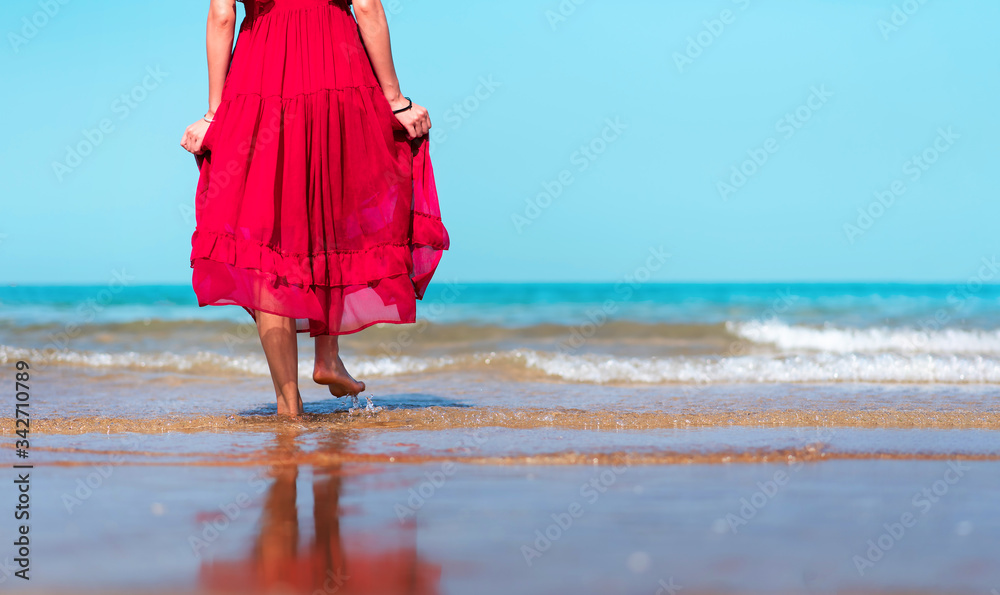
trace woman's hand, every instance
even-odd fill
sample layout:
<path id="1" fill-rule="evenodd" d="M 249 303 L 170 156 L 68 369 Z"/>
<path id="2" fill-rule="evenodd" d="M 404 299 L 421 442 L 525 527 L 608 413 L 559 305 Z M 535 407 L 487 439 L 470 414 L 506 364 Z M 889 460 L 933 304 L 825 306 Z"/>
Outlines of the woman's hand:
<path id="1" fill-rule="evenodd" d="M 381 88 L 393 111 L 407 107 L 409 101 L 402 96 L 393 61 L 387 19 L 381 0 L 353 0 L 353 8 L 361 39 Z M 432 125 L 427 110 L 421 106 L 414 104 L 411 108 L 396 115 L 397 120 L 407 131 L 410 140 L 427 135 Z"/>
<path id="2" fill-rule="evenodd" d="M 183 148 L 195 155 L 201 155 L 204 151 L 202 144 L 205 136 L 210 124 L 203 119 L 199 119 L 198 121 L 190 125 L 186 130 L 180 144 Z"/>
<path id="3" fill-rule="evenodd" d="M 427 110 L 423 107 L 413 103 L 412 108 L 394 115 L 397 119 L 406 129 L 410 140 L 427 135 L 431 127 L 431 121 Z M 393 111 L 404 108 L 411 102 L 404 97 L 399 97 L 398 99 L 389 101 L 391 107 Z"/>

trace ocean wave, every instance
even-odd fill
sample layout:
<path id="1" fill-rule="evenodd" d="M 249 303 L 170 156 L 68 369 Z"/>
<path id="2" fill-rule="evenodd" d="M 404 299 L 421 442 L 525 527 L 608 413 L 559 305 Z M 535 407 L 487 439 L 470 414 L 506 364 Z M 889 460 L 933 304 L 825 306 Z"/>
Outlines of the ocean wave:
<path id="1" fill-rule="evenodd" d="M 949 328 L 934 330 L 925 330 L 909 327 L 892 328 L 888 327 L 864 328 L 814 327 L 787 324 L 780 322 L 761 322 L 733 323 L 726 324 L 728 330 L 737 336 L 752 343 L 772 345 L 782 351 L 818 351 L 842 354 L 854 353 L 859 354 L 890 352 L 909 354 L 927 353 L 934 354 L 969 354 L 1000 355 L 1000 329 L 990 330 L 969 330 Z"/>
<path id="2" fill-rule="evenodd" d="M 269 371 L 266 360 L 262 355 L 232 356 L 211 352 L 199 352 L 191 354 L 132 352 L 109 353 L 68 350 L 45 350 L 29 349 L 0 345 L 0 365 L 25 360 L 35 366 L 59 365 L 92 368 L 104 368 L 159 372 L 172 372 L 196 374 L 218 374 L 260 376 L 269 376 Z M 441 367 L 448 364 L 448 358 L 427 359 L 383 356 L 350 360 L 352 371 L 356 374 L 366 376 L 393 376 L 402 374 L 423 372 L 433 367 Z M 314 360 L 301 359 L 299 365 L 300 376 L 311 376 Z"/>
<path id="3" fill-rule="evenodd" d="M 377 324 L 351 339 L 360 344 L 382 344 L 404 332 L 419 337 L 421 342 L 444 343 L 487 341 L 543 340 L 568 341 L 581 337 L 591 340 L 671 340 L 682 339 L 703 340 L 707 339 L 730 340 L 735 338 L 723 323 L 693 323 L 687 324 L 625 320 L 604 320 L 597 318 L 598 324 L 588 318 L 578 324 L 541 323 L 525 326 L 514 326 L 469 322 L 442 323 L 421 319 L 414 325 Z M 217 337 L 256 337 L 256 328 L 250 319 L 241 323 L 226 320 L 170 319 L 151 318 L 118 322 L 99 322 L 73 325 L 73 337 L 83 338 L 98 335 L 113 335 L 125 339 L 136 336 L 157 337 L 172 334 L 201 335 L 207 338 Z M 38 338 L 52 335 L 61 336 L 67 324 L 59 321 L 22 324 L 0 318 L 0 329 L 12 337 Z"/>
<path id="4" fill-rule="evenodd" d="M 554 351 L 588 345 L 638 350 L 661 355 L 666 349 L 673 355 L 709 355 L 729 356 L 813 352 L 871 354 L 879 353 L 1000 356 L 1000 329 L 948 328 L 924 330 L 915 326 L 887 326 L 855 328 L 844 326 L 814 326 L 777 321 L 733 321 L 715 324 L 683 324 L 621 320 L 607 320 L 572 325 L 547 323 L 521 327 L 464 323 L 436 323 L 423 320 L 414 326 L 378 325 L 350 340 L 357 351 L 385 355 L 398 355 L 403 336 L 427 349 L 438 348 L 453 354 L 469 355 L 478 352 L 519 347 Z M 114 344 L 128 345 L 138 341 L 167 341 L 179 346 L 207 346 L 210 351 L 215 345 L 239 343 L 256 344 L 256 330 L 250 323 L 241 325 L 224 321 L 174 320 L 154 320 L 80 325 L 74 328 L 73 340 L 100 343 L 115 352 Z M 61 327 L 51 324 L 0 327 L 0 340 L 9 344 L 54 345 L 53 337 L 62 337 Z"/>
<path id="5" fill-rule="evenodd" d="M 345 357 L 345 363 L 357 377 L 372 378 L 436 372 L 493 372 L 510 381 L 557 381 L 588 384 L 647 384 L 806 383 L 841 383 L 1000 384 L 1000 359 L 977 355 L 973 356 L 893 353 L 861 354 L 816 353 L 790 356 L 780 355 L 649 357 L 630 357 L 523 350 L 506 351 L 441 357 L 382 356 L 372 357 L 361 356 Z M 112 353 L 58 350 L 46 351 L 0 346 L 0 363 L 5 364 L 24 359 L 39 367 L 49 365 L 193 374 L 268 376 L 268 367 L 262 355 L 235 356 L 206 352 L 190 354 L 122 352 Z M 300 361 L 299 372 L 304 377 L 311 376 L 312 360 Z"/>
<path id="6" fill-rule="evenodd" d="M 528 367 L 568 381 L 600 384 L 623 383 L 658 384 L 685 383 L 705 384 L 728 383 L 817 383 L 840 382 L 890 383 L 1000 383 L 1000 360 L 978 356 L 969 357 L 953 356 L 882 354 L 866 355 L 825 353 L 795 356 L 764 356 L 676 358 L 628 358 L 525 352 L 524 357 Z"/>

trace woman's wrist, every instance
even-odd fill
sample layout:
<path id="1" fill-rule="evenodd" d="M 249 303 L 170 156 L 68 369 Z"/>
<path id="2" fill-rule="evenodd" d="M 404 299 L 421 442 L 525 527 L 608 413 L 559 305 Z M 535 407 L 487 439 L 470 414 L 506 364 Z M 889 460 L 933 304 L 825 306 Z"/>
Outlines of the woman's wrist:
<path id="1" fill-rule="evenodd" d="M 386 92 L 386 98 L 393 110 L 407 106 L 408 101 L 398 90 L 391 94 Z"/>

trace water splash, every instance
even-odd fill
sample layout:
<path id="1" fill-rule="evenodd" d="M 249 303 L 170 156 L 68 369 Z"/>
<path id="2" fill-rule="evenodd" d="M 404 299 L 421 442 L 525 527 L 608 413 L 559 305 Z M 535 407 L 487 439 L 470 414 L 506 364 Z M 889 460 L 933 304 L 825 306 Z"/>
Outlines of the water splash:
<path id="1" fill-rule="evenodd" d="M 348 412 L 351 416 L 358 414 L 363 413 L 369 416 L 385 411 L 383 407 L 374 405 L 371 395 L 365 395 L 365 397 L 367 402 L 363 410 L 360 405 L 360 399 L 358 395 L 351 395 L 352 401 L 352 405 Z"/>

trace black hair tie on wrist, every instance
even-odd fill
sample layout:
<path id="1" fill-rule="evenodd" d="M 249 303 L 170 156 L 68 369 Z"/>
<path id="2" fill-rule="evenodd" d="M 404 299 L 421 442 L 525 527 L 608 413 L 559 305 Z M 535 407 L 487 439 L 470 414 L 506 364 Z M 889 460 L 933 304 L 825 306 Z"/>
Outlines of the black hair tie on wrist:
<path id="1" fill-rule="evenodd" d="M 409 104 L 408 106 L 393 111 L 393 114 L 398 114 L 406 111 L 412 108 L 413 104 L 411 99 L 408 97 L 403 97 L 408 100 Z"/>

